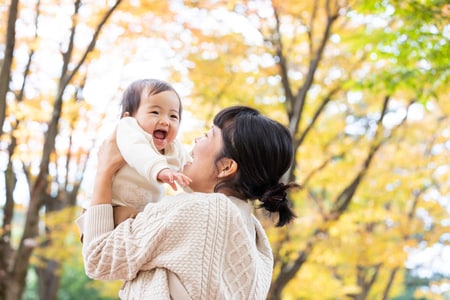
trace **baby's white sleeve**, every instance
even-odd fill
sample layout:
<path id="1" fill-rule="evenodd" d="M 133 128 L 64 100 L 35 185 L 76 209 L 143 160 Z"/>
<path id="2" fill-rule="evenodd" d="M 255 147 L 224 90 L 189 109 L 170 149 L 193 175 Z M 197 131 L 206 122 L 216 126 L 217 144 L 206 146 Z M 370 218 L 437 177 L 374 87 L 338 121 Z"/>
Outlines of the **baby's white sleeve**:
<path id="1" fill-rule="evenodd" d="M 150 181 L 157 180 L 157 175 L 161 169 L 168 168 L 168 165 L 165 157 L 159 153 L 157 151 L 151 141 L 152 136 L 144 131 L 139 125 L 135 119 L 131 117 L 124 117 L 119 122 L 116 132 L 116 138 L 118 147 L 127 164 L 134 168 L 138 173 L 146 178 Z"/>

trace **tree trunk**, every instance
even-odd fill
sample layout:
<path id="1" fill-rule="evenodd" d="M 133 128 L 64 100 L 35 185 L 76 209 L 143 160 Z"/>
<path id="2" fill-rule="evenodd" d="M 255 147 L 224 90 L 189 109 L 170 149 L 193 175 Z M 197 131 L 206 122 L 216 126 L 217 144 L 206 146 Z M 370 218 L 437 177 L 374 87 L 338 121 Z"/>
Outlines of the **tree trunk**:
<path id="1" fill-rule="evenodd" d="M 3 210 L 3 217 L 2 232 L 0 236 L 0 300 L 9 299 L 7 291 L 11 288 L 9 277 L 11 258 L 14 252 L 11 246 L 11 223 L 13 214 L 14 204 L 12 200 L 12 190 L 9 188 L 15 186 L 16 179 L 14 174 L 12 171 L 12 166 L 9 162 L 5 175 L 5 179 L 6 201 Z M 3 126 L 5 118 L 6 106 L 6 96 L 9 89 L 9 85 L 11 76 L 11 69 L 13 60 L 15 41 L 15 26 L 18 13 L 19 0 L 12 0 L 9 7 L 6 34 L 6 43 L 2 65 L 0 72 L 0 137 L 3 133 Z"/>
<path id="2" fill-rule="evenodd" d="M 38 191 L 45 191 L 48 184 L 46 177 L 41 177 L 36 184 L 31 197 L 27 213 L 23 234 L 14 260 L 14 264 L 12 273 L 12 277 L 14 281 L 12 292 L 9 296 L 8 300 L 21 299 L 25 286 L 25 281 L 29 265 L 29 261 L 32 253 L 37 244 L 39 217 L 39 210 L 42 205 L 42 192 Z"/>
<path id="3" fill-rule="evenodd" d="M 3 126 L 5 118 L 6 106 L 6 95 L 9 89 L 9 85 L 11 76 L 11 70 L 14 53 L 15 39 L 16 26 L 15 25 L 18 14 L 18 0 L 11 0 L 11 2 L 8 13 L 8 19 L 6 35 L 6 44 L 2 66 L 0 73 L 0 137 L 3 133 Z"/>
<path id="4" fill-rule="evenodd" d="M 389 295 L 395 278 L 397 273 L 399 269 L 398 267 L 392 270 L 390 275 L 386 286 L 383 292 L 383 295 L 382 300 L 386 300 L 389 299 Z"/>
<path id="5" fill-rule="evenodd" d="M 56 271 L 58 270 L 60 266 L 58 262 L 51 260 L 45 260 L 46 264 L 45 268 L 37 268 L 35 269 L 39 279 L 38 282 L 38 287 L 39 299 L 44 300 L 57 300 L 57 296 L 59 288 L 60 282 L 60 276 L 56 275 Z"/>

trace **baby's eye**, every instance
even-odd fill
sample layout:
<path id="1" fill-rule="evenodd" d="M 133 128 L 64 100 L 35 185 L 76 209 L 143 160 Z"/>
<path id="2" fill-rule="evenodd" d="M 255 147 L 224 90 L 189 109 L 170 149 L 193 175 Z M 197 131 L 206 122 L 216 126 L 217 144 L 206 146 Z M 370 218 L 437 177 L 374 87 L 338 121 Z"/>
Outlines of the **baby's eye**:
<path id="1" fill-rule="evenodd" d="M 179 119 L 178 115 L 171 115 L 170 117 L 177 120 Z"/>
<path id="2" fill-rule="evenodd" d="M 160 113 L 157 111 L 151 111 L 148 113 L 152 114 L 156 114 L 157 115 Z"/>

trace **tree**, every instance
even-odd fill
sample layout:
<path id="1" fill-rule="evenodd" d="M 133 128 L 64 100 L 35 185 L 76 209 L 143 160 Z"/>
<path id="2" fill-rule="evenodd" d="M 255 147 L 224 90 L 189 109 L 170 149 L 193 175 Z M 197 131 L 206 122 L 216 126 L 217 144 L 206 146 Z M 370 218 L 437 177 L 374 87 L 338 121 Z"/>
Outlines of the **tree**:
<path id="1" fill-rule="evenodd" d="M 34 8 L 23 6 L 22 10 L 29 10 L 35 15 L 34 30 L 35 34 L 31 39 L 28 49 L 28 58 L 22 76 L 22 86 L 16 90 L 10 81 L 13 71 L 11 67 L 14 54 L 14 41 L 18 38 L 15 34 L 15 25 L 18 19 L 18 1 L 12 1 L 10 8 L 7 35 L 7 43 L 8 53 L 6 61 L 2 64 L 1 101 L 3 108 L 0 112 L 5 111 L 8 96 L 13 97 L 15 102 L 9 110 L 8 121 L 10 125 L 8 152 L 10 158 L 5 175 L 6 189 L 6 203 L 4 207 L 1 250 L 2 256 L 0 288 L 0 299 L 20 299 L 24 289 L 26 275 L 29 268 L 31 255 L 37 246 L 45 247 L 52 243 L 48 230 L 43 239 L 39 239 L 40 232 L 39 227 L 42 209 L 49 213 L 73 206 L 80 186 L 90 147 L 84 148 L 72 144 L 73 131 L 82 114 L 77 115 L 85 104 L 80 97 L 83 87 L 88 57 L 93 51 L 100 33 L 109 18 L 121 1 L 117 0 L 111 5 L 100 10 L 97 15 L 98 21 L 90 35 L 90 41 L 83 47 L 77 48 L 75 42 L 77 32 L 80 28 L 79 24 L 81 1 L 74 1 L 70 17 L 71 22 L 67 29 L 67 38 L 61 47 L 60 60 L 56 60 L 60 67 L 60 72 L 54 92 L 50 119 L 40 118 L 39 107 L 43 97 L 50 96 L 44 90 L 36 96 L 26 96 L 26 87 L 35 83 L 31 80 L 35 46 L 42 40 L 38 33 L 39 19 L 43 18 L 39 1 Z M 18 154 L 17 145 L 21 143 L 32 144 L 32 136 L 21 136 L 25 129 L 21 127 L 24 122 L 35 122 L 47 125 L 43 138 L 41 156 L 37 175 L 33 175 L 33 161 L 22 158 L 23 172 L 26 176 L 30 194 L 23 230 L 17 249 L 14 249 L 11 233 L 12 221 L 16 206 L 13 194 L 16 182 L 16 174 L 13 167 L 13 157 Z M 58 286 L 58 277 L 55 272 L 58 262 L 50 258 L 44 258 L 46 265 L 38 267 L 39 279 L 42 280 L 40 294 L 41 299 L 55 299 Z M 65 151 L 60 151 L 55 146 L 57 138 L 68 137 Z M 73 106 L 67 123 L 62 121 L 63 108 L 70 109 L 71 102 Z M 61 178 L 57 171 L 60 163 L 66 163 L 66 172 Z M 38 118 L 32 119 L 22 112 L 28 108 Z M 59 134 L 61 129 L 67 130 L 63 134 Z M 2 121 L 6 120 L 3 113 Z"/>
<path id="2" fill-rule="evenodd" d="M 448 243 L 444 236 L 447 213 L 443 199 L 448 193 L 448 133 L 450 109 L 448 98 L 448 54 L 448 38 L 445 34 L 448 11 L 443 1 L 340 1 L 335 0 L 301 1 L 173 1 L 148 1 L 121 3 L 99 8 L 100 3 L 62 2 L 64 9 L 55 11 L 50 3 L 20 4 L 11 0 L 10 20 L 0 31 L 5 36 L 0 87 L 0 102 L 5 108 L 1 152 L 9 158 L 5 170 L 6 200 L 3 210 L 0 274 L 0 299 L 18 299 L 23 288 L 24 277 L 29 266 L 34 266 L 41 283 L 41 298 L 55 299 L 62 261 L 74 252 L 59 250 L 77 236 L 70 224 L 74 215 L 73 205 L 79 191 L 90 149 L 95 138 L 91 133 L 103 118 L 85 102 L 85 93 L 94 76 L 90 70 L 100 58 L 118 53 L 114 58 L 125 63 L 133 56 L 144 55 L 141 48 L 143 40 L 151 40 L 156 47 L 164 47 L 166 65 L 172 72 L 173 83 L 185 82 L 191 93 L 184 101 L 186 108 L 207 122 L 219 108 L 233 104 L 249 104 L 287 125 L 295 139 L 296 159 L 285 179 L 300 182 L 304 189 L 290 195 L 298 215 L 296 222 L 284 230 L 267 228 L 275 256 L 275 270 L 269 299 L 291 298 L 344 299 L 391 298 L 402 293 L 408 252 L 425 244 Z M 30 194 L 30 204 L 20 205 L 15 181 L 24 177 Z M 62 17 L 61 30 L 48 35 L 45 26 L 51 18 Z M 24 233 L 19 235 L 13 217 L 20 214 L 22 208 L 25 212 Z M 14 33 L 15 23 L 31 29 L 32 34 Z M 115 19 L 110 21 L 107 35 L 103 27 L 113 10 Z M 52 59 L 42 60 L 44 50 L 50 52 Z M 268 226 L 272 221 L 260 215 L 261 222 Z M 17 16 L 11 11 L 17 6 Z"/>
<path id="3" fill-rule="evenodd" d="M 365 299 L 371 297 L 387 298 L 402 291 L 399 275 L 404 272 L 408 249 L 416 247 L 422 241 L 435 244 L 443 235 L 446 210 L 438 198 L 426 203 L 431 191 L 443 196 L 449 192 L 441 188 L 448 178 L 437 174 L 431 165 L 448 168 L 444 153 L 431 154 L 430 149 L 443 146 L 446 140 L 444 128 L 448 127 L 448 69 L 448 58 L 436 53 L 448 53 L 448 39 L 444 33 L 446 10 L 443 1 L 408 2 L 351 1 L 308 1 L 235 1 L 231 4 L 214 1 L 186 3 L 194 8 L 192 12 L 216 20 L 217 27 L 203 28 L 203 22 L 184 20 L 192 35 L 189 42 L 179 47 L 191 63 L 186 69 L 189 79 L 193 81 L 192 104 L 203 103 L 213 111 L 218 107 L 239 103 L 255 106 L 285 123 L 293 135 L 297 156 L 288 179 L 303 184 L 303 192 L 291 195 L 299 215 L 298 221 L 280 234 L 278 229 L 270 234 L 275 256 L 275 274 L 268 299 L 283 299 L 292 296 L 307 298 L 314 293 L 316 299 L 341 298 Z M 433 231 L 428 227 L 420 212 L 426 211 L 433 220 Z M 323 290 L 332 281 L 334 289 Z"/>
<path id="4" fill-rule="evenodd" d="M 1 83 L 6 87 L 5 106 L 5 132 L 2 137 L 1 149 L 7 158 L 7 167 L 5 171 L 6 201 L 3 207 L 2 242 L 0 246 L 2 264 L 0 270 L 0 299 L 18 299 L 23 291 L 25 277 L 29 269 L 33 268 L 37 275 L 40 299 L 56 299 L 62 268 L 62 262 L 79 252 L 79 248 L 73 249 L 73 238 L 78 239 L 78 231 L 74 229 L 73 220 L 78 213 L 74 205 L 77 198 L 86 197 L 80 189 L 84 177 L 87 164 L 103 118 L 112 118 L 118 108 L 107 101 L 99 108 L 98 99 L 87 94 L 94 89 L 102 91 L 101 97 L 106 100 L 117 100 L 119 84 L 109 76 L 133 57 L 142 54 L 141 40 L 144 34 L 155 33 L 148 40 L 160 43 L 157 34 L 164 21 L 172 18 L 170 3 L 157 0 L 127 3 L 118 0 L 106 2 L 63 1 L 56 5 L 51 2 L 17 3 L 17 15 L 10 13 L 11 25 L 20 24 L 20 30 L 10 40 L 14 42 L 11 68 L 7 69 L 8 63 L 2 63 L 2 73 L 10 76 Z M 25 178 L 20 188 L 30 191 L 25 200 L 19 198 L 16 183 L 18 179 Z M 107 75 L 98 67 L 106 60 L 108 64 Z M 95 86 L 100 79 L 109 78 L 108 85 Z M 24 212 L 25 216 L 23 224 L 14 220 L 19 218 Z M 12 31 L 8 28 L 3 34 Z"/>

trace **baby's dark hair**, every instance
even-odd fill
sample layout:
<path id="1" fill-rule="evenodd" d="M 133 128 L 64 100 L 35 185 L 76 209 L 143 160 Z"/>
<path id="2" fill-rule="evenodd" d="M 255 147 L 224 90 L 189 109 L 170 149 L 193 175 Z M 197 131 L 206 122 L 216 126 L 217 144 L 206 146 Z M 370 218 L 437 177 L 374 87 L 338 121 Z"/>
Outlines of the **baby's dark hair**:
<path id="1" fill-rule="evenodd" d="M 174 92 L 177 96 L 179 100 L 180 107 L 179 111 L 180 119 L 182 114 L 182 105 L 181 100 L 179 95 L 173 87 L 168 83 L 164 81 L 156 79 L 141 79 L 133 82 L 127 87 L 122 96 L 121 103 L 121 113 L 120 117 L 124 117 L 124 115 L 127 111 L 133 117 L 137 111 L 140 105 L 142 96 L 146 96 L 155 95 L 166 91 L 170 91 Z"/>
<path id="2" fill-rule="evenodd" d="M 233 106 L 220 111 L 214 118 L 214 125 L 222 130 L 223 146 L 222 151 L 217 158 L 217 161 L 224 157 L 232 158 L 238 165 L 238 170 L 235 176 L 216 185 L 215 191 L 223 189 L 239 198 L 254 200 L 259 199 L 263 208 L 270 212 L 279 212 L 279 217 L 276 226 L 280 227 L 292 221 L 296 217 L 287 198 L 287 191 L 298 186 L 294 183 L 285 184 L 280 182 L 281 178 L 288 170 L 292 163 L 294 154 L 291 135 L 283 125 L 261 114 L 255 109 L 244 106 Z"/>

